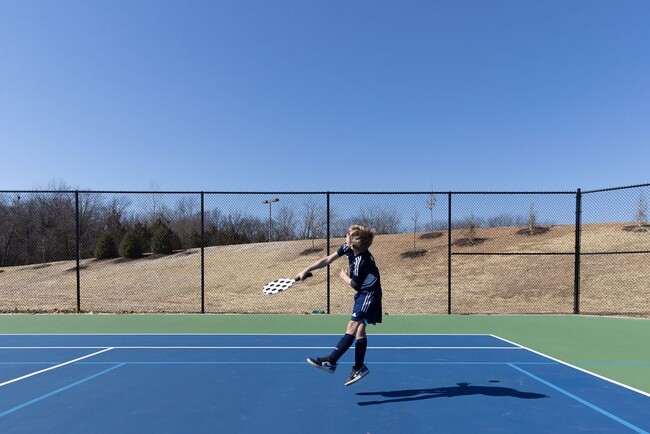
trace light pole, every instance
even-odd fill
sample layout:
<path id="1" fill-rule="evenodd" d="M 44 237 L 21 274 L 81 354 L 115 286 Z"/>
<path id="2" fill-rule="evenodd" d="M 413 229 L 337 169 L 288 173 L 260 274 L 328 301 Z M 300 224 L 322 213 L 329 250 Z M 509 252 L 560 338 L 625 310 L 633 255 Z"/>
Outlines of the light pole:
<path id="1" fill-rule="evenodd" d="M 268 242 L 271 242 L 272 234 L 272 203 L 277 202 L 279 202 L 279 198 L 272 198 L 274 199 L 264 200 L 261 202 L 264 204 L 268 204 L 269 206 L 269 231 Z"/>

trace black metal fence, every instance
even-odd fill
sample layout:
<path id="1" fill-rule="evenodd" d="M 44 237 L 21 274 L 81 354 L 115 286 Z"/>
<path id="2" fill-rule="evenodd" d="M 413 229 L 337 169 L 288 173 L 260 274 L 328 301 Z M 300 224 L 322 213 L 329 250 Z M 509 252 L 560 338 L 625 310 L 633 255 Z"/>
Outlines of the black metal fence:
<path id="1" fill-rule="evenodd" d="M 650 234 L 647 200 L 650 196 L 650 183 L 602 190 L 539 192 L 180 192 L 61 191 L 0 191 L 0 312 L 134 312 L 259 313 L 349 313 L 352 290 L 338 279 L 341 262 L 276 297 L 263 296 L 261 288 L 268 280 L 292 276 L 318 258 L 334 251 L 342 242 L 348 225 L 358 222 L 373 227 L 377 234 L 371 249 L 381 270 L 385 312 L 392 314 L 427 313 L 569 313 L 650 316 Z"/>

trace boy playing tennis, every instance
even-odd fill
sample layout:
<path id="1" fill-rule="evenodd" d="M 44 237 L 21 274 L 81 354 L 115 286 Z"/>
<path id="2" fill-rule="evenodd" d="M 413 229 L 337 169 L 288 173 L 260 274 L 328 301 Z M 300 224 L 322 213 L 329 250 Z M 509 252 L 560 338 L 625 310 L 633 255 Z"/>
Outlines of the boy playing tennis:
<path id="1" fill-rule="evenodd" d="M 367 346 L 366 324 L 382 323 L 382 308 L 381 304 L 382 292 L 380 281 L 380 275 L 373 256 L 368 250 L 373 241 L 374 235 L 372 230 L 360 225 L 353 225 L 348 228 L 345 242 L 336 252 L 317 261 L 302 271 L 298 276 L 303 279 L 312 271 L 327 266 L 343 255 L 347 256 L 349 263 L 349 270 L 344 267 L 340 273 L 341 279 L 356 291 L 352 316 L 347 326 L 346 332 L 330 355 L 323 357 L 307 358 L 308 363 L 325 371 L 334 374 L 338 361 L 351 346 L 355 339 L 355 363 L 348 379 L 345 383 L 346 386 L 353 384 L 368 374 L 369 370 L 365 364 L 365 357 Z"/>

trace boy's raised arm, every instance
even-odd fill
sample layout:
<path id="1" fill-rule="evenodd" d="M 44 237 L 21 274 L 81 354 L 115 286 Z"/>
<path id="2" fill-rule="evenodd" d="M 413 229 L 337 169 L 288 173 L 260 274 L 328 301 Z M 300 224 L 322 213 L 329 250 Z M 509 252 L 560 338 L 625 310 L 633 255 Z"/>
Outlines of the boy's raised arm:
<path id="1" fill-rule="evenodd" d="M 330 264 L 334 261 L 339 258 L 337 251 L 328 256 L 325 256 L 315 262 L 308 267 L 301 271 L 297 276 L 302 279 L 306 278 L 309 273 L 317 269 L 325 267 Z"/>

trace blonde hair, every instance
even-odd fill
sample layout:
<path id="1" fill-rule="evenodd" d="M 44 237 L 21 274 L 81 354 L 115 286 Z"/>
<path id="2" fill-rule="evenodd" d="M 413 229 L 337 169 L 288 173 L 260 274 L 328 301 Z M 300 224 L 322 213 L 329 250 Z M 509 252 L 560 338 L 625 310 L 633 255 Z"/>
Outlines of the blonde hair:
<path id="1" fill-rule="evenodd" d="M 364 251 L 368 250 L 372 243 L 374 238 L 374 234 L 373 230 L 364 226 L 360 225 L 351 225 L 348 229 L 347 233 L 350 238 L 350 244 L 354 247 L 359 250 Z"/>

